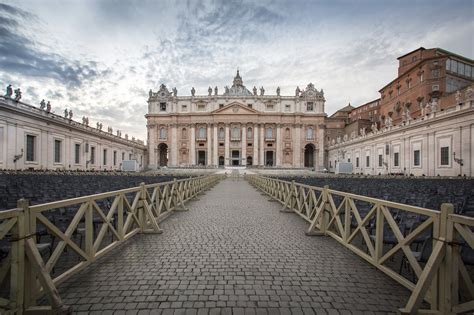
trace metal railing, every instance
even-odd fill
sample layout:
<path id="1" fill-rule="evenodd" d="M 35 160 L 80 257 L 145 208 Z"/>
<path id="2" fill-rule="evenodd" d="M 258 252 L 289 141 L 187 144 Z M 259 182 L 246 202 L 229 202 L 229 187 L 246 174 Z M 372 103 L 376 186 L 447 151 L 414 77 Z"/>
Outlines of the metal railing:
<path id="1" fill-rule="evenodd" d="M 19 201 L 16 209 L 0 211 L 0 241 L 7 239 L 11 245 L 8 251 L 8 255 L 1 260 L 0 273 L 0 284 L 2 295 L 0 299 L 0 314 L 22 314 L 42 312 L 49 313 L 68 312 L 61 299 L 56 287 L 99 258 L 138 233 L 162 233 L 158 223 L 174 210 L 187 210 L 184 203 L 215 184 L 224 177 L 216 174 L 147 185 L 143 183 L 138 187 L 131 188 L 31 206 L 23 199 Z M 50 254 L 45 261 L 36 237 L 39 233 L 38 227 L 44 227 L 47 234 L 57 240 L 57 245 L 53 248 L 52 243 Z M 51 216 L 51 212 L 60 209 L 69 209 L 70 218 L 62 226 L 56 219 L 60 220 L 66 216 Z M 60 266 L 61 258 L 72 251 L 78 259 L 64 267 Z M 44 297 L 48 298 L 49 306 L 39 306 L 38 301 Z M 104 239 L 108 232 L 112 239 L 108 242 Z"/>
<path id="2" fill-rule="evenodd" d="M 296 213 L 309 222 L 308 235 L 325 235 L 330 236 L 405 287 L 411 291 L 411 295 L 405 307 L 398 311 L 403 314 L 428 313 L 433 314 L 458 314 L 474 310 L 474 285 L 469 273 L 461 257 L 460 251 L 462 247 L 470 250 L 474 250 L 474 218 L 453 214 L 453 204 L 442 204 L 441 211 L 433 210 L 332 190 L 326 186 L 322 188 L 255 175 L 247 175 L 246 178 L 253 186 L 282 203 L 283 210 Z M 412 274 L 395 269 L 390 263 L 396 255 Z M 401 217 L 406 218 L 406 222 L 416 222 L 409 231 L 403 228 Z M 428 304 L 430 309 L 421 309 L 423 302 Z M 423 242 L 421 251 L 415 248 Z"/>

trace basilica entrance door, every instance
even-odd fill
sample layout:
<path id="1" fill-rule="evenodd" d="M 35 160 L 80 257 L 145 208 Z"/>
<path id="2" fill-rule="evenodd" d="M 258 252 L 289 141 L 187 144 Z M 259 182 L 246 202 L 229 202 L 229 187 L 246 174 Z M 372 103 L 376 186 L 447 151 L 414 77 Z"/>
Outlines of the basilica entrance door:
<path id="1" fill-rule="evenodd" d="M 241 164 L 240 161 L 240 151 L 238 150 L 232 150 L 231 155 L 232 153 L 231 157 L 232 155 L 232 161 L 231 165 L 234 166 L 239 166 Z"/>
<path id="2" fill-rule="evenodd" d="M 161 143 L 158 147 L 159 155 L 159 163 L 158 163 L 160 167 L 167 166 L 168 160 L 168 147 L 165 143 Z"/>
<path id="3" fill-rule="evenodd" d="M 304 166 L 307 167 L 314 167 L 314 154 L 315 148 L 313 144 L 307 144 L 304 149 Z"/>
<path id="4" fill-rule="evenodd" d="M 274 166 L 274 151 L 266 151 L 265 158 L 266 158 L 265 161 L 265 166 Z"/>
<path id="5" fill-rule="evenodd" d="M 206 164 L 206 151 L 203 151 L 199 150 L 198 153 L 198 159 L 197 164 L 201 166 L 207 165 Z"/>

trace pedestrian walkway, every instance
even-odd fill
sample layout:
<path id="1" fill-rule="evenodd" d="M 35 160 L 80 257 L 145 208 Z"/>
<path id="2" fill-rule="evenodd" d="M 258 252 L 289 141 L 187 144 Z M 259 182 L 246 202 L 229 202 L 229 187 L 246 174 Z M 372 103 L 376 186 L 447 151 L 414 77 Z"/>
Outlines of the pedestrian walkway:
<path id="1" fill-rule="evenodd" d="M 206 194 L 188 204 L 189 211 L 177 212 L 160 224 L 164 234 L 147 234 L 134 237 L 116 250 L 96 262 L 60 286 L 60 294 L 66 304 L 72 306 L 74 312 L 109 314 L 295 314 L 380 314 L 395 313 L 398 308 L 404 307 L 410 292 L 329 237 L 311 237 L 304 234 L 308 224 L 295 214 L 279 212 L 281 205 L 258 192 L 243 179 L 225 179 Z"/>

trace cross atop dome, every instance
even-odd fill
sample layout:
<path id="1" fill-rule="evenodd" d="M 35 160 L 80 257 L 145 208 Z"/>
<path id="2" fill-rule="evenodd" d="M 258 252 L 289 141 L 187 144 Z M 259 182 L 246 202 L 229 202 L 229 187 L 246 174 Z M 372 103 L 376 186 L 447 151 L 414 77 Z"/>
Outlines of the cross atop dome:
<path id="1" fill-rule="evenodd" d="M 237 72 L 235 77 L 234 78 L 232 87 L 229 89 L 226 85 L 225 89 L 225 93 L 222 95 L 235 96 L 250 96 L 253 94 L 243 85 L 243 81 L 240 75 L 239 70 L 237 68 Z"/>
<path id="2" fill-rule="evenodd" d="M 237 73 L 235 77 L 234 78 L 233 83 L 233 87 L 239 86 L 243 86 L 243 82 L 241 77 L 239 73 L 239 71 L 237 68 Z"/>

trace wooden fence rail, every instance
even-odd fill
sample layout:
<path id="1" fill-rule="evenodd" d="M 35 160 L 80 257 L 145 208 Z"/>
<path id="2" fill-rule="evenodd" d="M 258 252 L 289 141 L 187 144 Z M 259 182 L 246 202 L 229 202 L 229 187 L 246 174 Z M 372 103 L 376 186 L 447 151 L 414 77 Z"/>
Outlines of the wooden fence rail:
<path id="1" fill-rule="evenodd" d="M 474 285 L 469 273 L 461 258 L 460 252 L 463 247 L 469 250 L 474 250 L 474 218 L 453 214 L 453 205 L 444 203 L 438 211 L 332 190 L 326 186 L 322 188 L 256 175 L 247 175 L 246 179 L 256 188 L 280 202 L 283 206 L 282 211 L 295 212 L 309 223 L 307 235 L 323 235 L 330 236 L 376 267 L 412 292 L 405 307 L 398 311 L 403 314 L 456 314 L 474 311 Z M 396 255 L 410 272 L 403 272 L 401 267 L 399 271 L 391 265 Z"/>
<path id="2" fill-rule="evenodd" d="M 10 245 L 7 257 L 1 260 L 0 273 L 0 287 L 10 286 L 0 299 L 0 314 L 32 314 L 43 313 L 52 314 L 67 313 L 68 309 L 63 304 L 56 288 L 60 284 L 111 250 L 138 233 L 162 233 L 158 223 L 173 211 L 186 210 L 185 202 L 215 185 L 223 177 L 219 175 L 210 175 L 146 185 L 143 183 L 137 187 L 32 206 L 25 200 L 20 200 L 16 209 L 0 211 L 0 241 L 8 238 Z M 57 240 L 57 244 L 54 248 L 51 244 L 51 253 L 45 261 L 37 243 L 38 227 L 44 228 L 50 236 Z M 53 272 L 66 252 L 73 252 L 79 259 L 63 270 Z M 49 301 L 47 306 L 38 306 L 38 301 L 45 297 Z M 54 214 L 55 210 L 69 210 L 59 216 Z M 105 238 L 107 234 L 111 236 L 110 242 L 106 242 Z M 68 217 L 61 225 L 61 218 Z"/>

